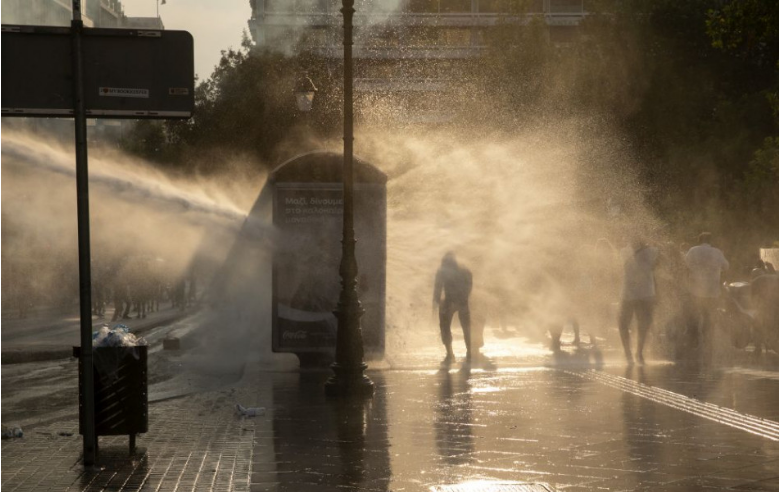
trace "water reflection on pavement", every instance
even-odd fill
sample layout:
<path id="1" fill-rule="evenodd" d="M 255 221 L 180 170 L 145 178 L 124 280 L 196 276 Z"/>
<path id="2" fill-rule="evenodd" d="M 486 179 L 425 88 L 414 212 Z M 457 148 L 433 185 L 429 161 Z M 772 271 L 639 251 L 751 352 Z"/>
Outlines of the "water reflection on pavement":
<path id="1" fill-rule="evenodd" d="M 249 365 L 241 380 L 230 386 L 151 403 L 149 432 L 139 437 L 137 453 L 128 457 L 126 437 L 101 437 L 100 466 L 89 470 L 81 469 L 78 422 L 74 415 L 40 421 L 21 438 L 2 442 L 2 490 L 7 491 L 65 490 L 226 491 L 264 490 L 281 491 L 492 491 L 555 490 L 588 491 L 778 490 L 778 372 L 776 355 L 765 355 L 758 361 L 735 360 L 719 365 L 679 365 L 651 358 L 645 366 L 626 367 L 618 350 L 605 346 L 565 346 L 560 353 L 548 352 L 545 342 L 508 339 L 485 346 L 484 356 L 467 363 L 462 356 L 450 367 L 441 367 L 442 347 L 422 346 L 398 356 L 390 352 L 386 363 L 371 363 L 369 375 L 375 383 L 375 395 L 369 400 L 327 399 L 322 387 L 330 371 L 285 372 Z M 266 407 L 266 415 L 250 418 L 236 417 L 235 404 Z"/>
<path id="2" fill-rule="evenodd" d="M 273 376 L 274 414 L 272 419 L 273 438 L 258 438 L 256 452 L 267 451 L 274 459 L 263 479 L 250 486 L 254 489 L 295 490 L 430 490 L 448 487 L 503 487 L 497 483 L 523 483 L 524 489 L 613 490 L 778 489 L 778 441 L 728 423 L 722 423 L 696 414 L 697 408 L 674 407 L 666 400 L 683 393 L 705 408 L 721 405 L 723 412 L 739 410 L 777 429 L 777 371 L 760 371 L 751 375 L 731 370 L 722 371 L 675 367 L 671 363 L 653 362 L 644 367 L 626 367 L 618 361 L 605 362 L 597 349 L 551 355 L 545 366 L 511 366 L 499 357 L 491 367 L 457 365 L 449 369 L 413 369 L 374 371 L 370 375 L 376 384 L 376 395 L 366 403 L 326 400 L 321 387 L 326 375 L 312 374 Z M 665 395 L 667 387 L 677 393 L 656 401 L 646 395 L 651 389 Z"/>

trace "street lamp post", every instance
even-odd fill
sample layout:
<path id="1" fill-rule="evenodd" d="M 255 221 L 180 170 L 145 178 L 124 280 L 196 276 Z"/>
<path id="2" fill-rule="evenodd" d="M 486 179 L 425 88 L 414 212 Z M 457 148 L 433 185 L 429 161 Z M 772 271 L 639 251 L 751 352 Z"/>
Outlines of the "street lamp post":
<path id="1" fill-rule="evenodd" d="M 344 24 L 344 126 L 343 201 L 343 225 L 342 256 L 340 265 L 341 289 L 336 315 L 338 322 L 335 361 L 332 365 L 334 375 L 327 380 L 325 387 L 327 395 L 336 396 L 359 395 L 371 395 L 374 390 L 374 384 L 364 373 L 367 367 L 364 361 L 364 352 L 360 321 L 363 312 L 357 290 L 357 282 L 358 270 L 355 253 L 356 242 L 354 228 L 353 131 L 353 90 L 352 25 L 354 0 L 342 0 L 342 11 Z"/>

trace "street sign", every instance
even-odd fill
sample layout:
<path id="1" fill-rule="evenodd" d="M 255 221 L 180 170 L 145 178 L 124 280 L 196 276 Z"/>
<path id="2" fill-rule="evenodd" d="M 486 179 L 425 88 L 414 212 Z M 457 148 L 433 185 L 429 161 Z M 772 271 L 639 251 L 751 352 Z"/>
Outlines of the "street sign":
<path id="1" fill-rule="evenodd" d="M 85 28 L 82 32 L 85 107 L 87 117 L 150 119 L 190 118 L 194 105 L 194 77 L 193 38 L 187 31 Z M 2 117 L 18 116 L 73 117 L 74 111 L 71 27 L 2 25 L 2 102 Z"/>

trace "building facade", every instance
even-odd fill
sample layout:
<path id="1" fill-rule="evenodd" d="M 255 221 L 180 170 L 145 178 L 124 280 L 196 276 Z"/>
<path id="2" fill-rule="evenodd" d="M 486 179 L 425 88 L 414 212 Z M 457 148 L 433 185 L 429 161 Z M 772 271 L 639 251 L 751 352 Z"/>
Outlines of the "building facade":
<path id="1" fill-rule="evenodd" d="M 512 24 L 526 24 L 536 17 L 546 23 L 550 43 L 565 43 L 576 39 L 585 11 L 583 0 L 358 0 L 355 7 L 354 24 L 355 92 L 360 103 L 363 98 L 376 101 L 379 94 L 399 107 L 389 115 L 404 122 L 441 122 L 450 120 L 452 112 L 442 103 L 448 99 L 438 95 L 454 89 L 461 67 L 485 52 L 487 35 L 498 26 Z M 251 0 L 252 14 L 248 24 L 251 36 L 257 46 L 293 54 L 305 50 L 327 59 L 341 60 L 343 56 L 342 0 Z"/>
<path id="2" fill-rule="evenodd" d="M 72 17 L 72 0 L 4 0 L 0 5 L 3 24 L 66 26 L 70 24 Z M 82 14 L 84 25 L 88 27 L 117 28 L 132 28 L 145 26 L 149 29 L 163 29 L 163 23 L 159 17 L 151 18 L 137 18 L 127 17 L 121 0 L 85 0 L 82 4 Z"/>

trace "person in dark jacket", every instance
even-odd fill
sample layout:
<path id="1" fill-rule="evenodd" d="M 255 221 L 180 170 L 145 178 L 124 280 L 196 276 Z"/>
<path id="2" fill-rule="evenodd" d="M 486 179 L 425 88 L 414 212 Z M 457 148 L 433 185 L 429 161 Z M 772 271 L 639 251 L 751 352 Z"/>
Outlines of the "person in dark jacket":
<path id="1" fill-rule="evenodd" d="M 459 265 L 453 252 L 448 252 L 444 256 L 440 267 L 437 271 L 433 297 L 433 310 L 438 307 L 441 338 L 447 352 L 445 362 L 452 362 L 454 358 L 452 344 L 451 323 L 455 312 L 458 314 L 464 337 L 467 352 L 466 359 L 471 360 L 471 338 L 469 299 L 472 288 L 472 273 L 466 268 Z"/>
<path id="2" fill-rule="evenodd" d="M 779 339 L 779 275 L 775 273 L 769 273 L 755 268 L 751 285 L 751 295 L 754 309 L 756 313 L 754 324 L 755 329 L 754 340 L 755 352 L 760 354 L 762 345 L 777 352 Z"/>

